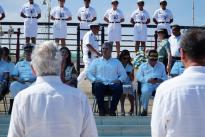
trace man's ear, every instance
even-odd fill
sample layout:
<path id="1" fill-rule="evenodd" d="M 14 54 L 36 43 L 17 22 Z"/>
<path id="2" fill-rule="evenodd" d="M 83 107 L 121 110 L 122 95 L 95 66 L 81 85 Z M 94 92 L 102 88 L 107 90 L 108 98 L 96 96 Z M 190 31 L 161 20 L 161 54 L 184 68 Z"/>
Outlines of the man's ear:
<path id="1" fill-rule="evenodd" d="M 187 59 L 186 58 L 185 53 L 183 49 L 181 47 L 180 50 L 181 60 Z"/>
<path id="2" fill-rule="evenodd" d="M 32 72 L 36 77 L 36 73 L 32 65 L 31 66 Z"/>

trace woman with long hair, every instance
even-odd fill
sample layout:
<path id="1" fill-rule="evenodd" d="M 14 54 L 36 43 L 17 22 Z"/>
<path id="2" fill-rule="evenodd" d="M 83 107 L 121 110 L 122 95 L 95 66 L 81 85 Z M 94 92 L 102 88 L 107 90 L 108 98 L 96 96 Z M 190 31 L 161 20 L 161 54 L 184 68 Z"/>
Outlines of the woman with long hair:
<path id="1" fill-rule="evenodd" d="M 134 68 L 131 62 L 131 59 L 130 54 L 128 50 L 123 50 L 120 55 L 119 58 L 119 59 L 124 67 L 126 71 L 127 75 L 127 79 L 126 80 L 123 84 L 123 93 L 120 100 L 121 104 L 121 112 L 124 117 L 125 115 L 124 104 L 126 96 L 128 96 L 129 102 L 130 100 L 131 108 L 129 114 L 132 115 L 133 115 L 134 109 L 134 94 L 133 90 L 132 81 L 134 81 Z"/>
<path id="2" fill-rule="evenodd" d="M 62 47 L 60 50 L 62 55 L 61 72 L 61 76 L 60 74 L 62 82 L 73 87 L 77 87 L 77 77 L 78 75 L 74 65 L 72 61 L 71 60 L 71 54 L 70 50 L 66 47 Z"/>

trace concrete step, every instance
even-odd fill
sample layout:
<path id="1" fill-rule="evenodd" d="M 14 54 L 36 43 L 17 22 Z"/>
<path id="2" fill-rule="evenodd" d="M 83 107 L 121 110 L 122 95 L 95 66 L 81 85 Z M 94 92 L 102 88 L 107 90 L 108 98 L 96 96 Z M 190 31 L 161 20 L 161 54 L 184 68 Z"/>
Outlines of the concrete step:
<path id="1" fill-rule="evenodd" d="M 98 128 L 98 132 L 99 136 L 124 136 L 122 137 L 127 136 L 151 136 L 151 131 L 150 133 L 151 129 L 150 126 L 144 125 L 126 125 L 128 126 L 120 125 L 98 125 L 97 128 Z"/>
<path id="2" fill-rule="evenodd" d="M 96 116 L 95 118 L 97 126 L 98 125 L 150 125 L 151 117 L 147 116 L 148 117 L 134 116 L 120 116 L 112 117 L 108 116 L 102 117 Z"/>

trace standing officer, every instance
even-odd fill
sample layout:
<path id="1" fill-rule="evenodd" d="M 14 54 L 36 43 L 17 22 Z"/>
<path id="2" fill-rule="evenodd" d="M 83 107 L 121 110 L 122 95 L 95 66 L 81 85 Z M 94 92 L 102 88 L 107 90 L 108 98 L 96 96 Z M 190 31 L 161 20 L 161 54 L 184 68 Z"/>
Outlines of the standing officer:
<path id="1" fill-rule="evenodd" d="M 91 24 L 90 27 L 91 30 L 85 34 L 84 38 L 83 39 L 83 61 L 85 66 L 83 71 L 80 74 L 77 79 L 78 79 L 78 83 L 79 82 L 86 77 L 86 73 L 89 65 L 91 64 L 94 59 L 102 55 L 99 52 L 99 46 L 96 35 L 98 35 L 98 33 L 100 28 L 99 24 Z"/>
<path id="2" fill-rule="evenodd" d="M 89 24 L 90 26 L 91 22 L 94 22 L 97 18 L 96 12 L 94 8 L 90 6 L 90 0 L 84 0 L 84 6 L 80 8 L 79 9 L 77 14 L 78 18 L 78 19 L 80 22 L 80 29 L 87 29 L 87 30 L 82 30 L 80 31 L 80 35 L 81 45 L 83 44 L 83 37 L 87 31 L 89 30 Z"/>
<path id="3" fill-rule="evenodd" d="M 145 41 L 146 43 L 147 39 L 147 24 L 151 23 L 150 22 L 150 17 L 147 11 L 143 9 L 144 5 L 144 0 L 138 0 L 137 5 L 138 5 L 138 9 L 136 10 L 132 13 L 130 22 L 134 25 L 134 34 L 135 48 L 135 52 L 138 52 L 140 44 L 141 42 L 141 47 L 143 47 L 144 52 L 146 47 Z"/>
<path id="4" fill-rule="evenodd" d="M 167 5 L 167 1 L 165 0 L 160 0 L 160 7 L 162 7 L 154 12 L 153 20 L 154 22 L 157 26 L 157 28 L 158 30 L 163 29 L 167 29 L 169 35 L 171 35 L 171 29 L 170 25 L 173 21 L 173 16 L 172 12 L 168 9 L 166 9 Z"/>
<path id="5" fill-rule="evenodd" d="M 0 5 L 0 20 L 3 20 L 5 17 L 5 13 L 2 7 Z"/>
<path id="6" fill-rule="evenodd" d="M 52 9 L 51 14 L 51 19 L 54 20 L 53 33 L 53 35 L 55 39 L 56 44 L 59 44 L 60 39 L 61 41 L 61 43 L 62 47 L 66 46 L 65 37 L 66 39 L 67 31 L 67 21 L 68 21 L 72 20 L 72 16 L 70 11 L 69 10 L 69 9 L 64 6 L 65 2 L 65 0 L 58 0 L 59 4 L 59 6 L 56 6 L 56 7 Z"/>
<path id="7" fill-rule="evenodd" d="M 38 20 L 41 16 L 41 10 L 39 6 L 35 2 L 34 4 L 34 0 L 29 0 L 29 2 L 23 5 L 22 9 L 21 7 L 21 12 L 20 16 L 24 18 L 25 18 L 24 23 L 24 33 L 26 40 L 27 45 L 29 42 L 30 44 L 30 40 L 31 38 L 31 43 L 36 44 L 36 40 L 38 25 L 37 18 Z"/>
<path id="8" fill-rule="evenodd" d="M 121 22 L 124 22 L 124 16 L 121 10 L 118 9 L 118 4 L 119 4 L 118 0 L 112 0 L 112 8 L 107 10 L 104 16 L 104 20 L 108 23 L 109 23 L 108 28 L 108 41 L 111 42 L 116 42 L 116 47 L 117 55 L 118 57 L 120 53 L 120 49 L 121 33 Z"/>

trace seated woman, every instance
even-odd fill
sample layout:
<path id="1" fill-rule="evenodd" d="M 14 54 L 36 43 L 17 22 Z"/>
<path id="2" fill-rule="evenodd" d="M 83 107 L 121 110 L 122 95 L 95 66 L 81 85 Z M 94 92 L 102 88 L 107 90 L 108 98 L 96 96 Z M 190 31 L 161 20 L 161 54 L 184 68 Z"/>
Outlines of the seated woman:
<path id="1" fill-rule="evenodd" d="M 13 70 L 15 66 L 15 64 L 11 61 L 10 52 L 8 48 L 6 47 L 2 47 L 2 60 L 8 63 L 9 67 L 9 72 L 11 73 Z"/>
<path id="2" fill-rule="evenodd" d="M 68 85 L 73 87 L 77 87 L 77 77 L 78 75 L 74 65 L 71 60 L 71 54 L 70 50 L 66 47 L 63 47 L 60 49 L 62 56 L 61 77 L 62 82 Z"/>
<path id="3" fill-rule="evenodd" d="M 127 78 L 125 82 L 123 82 L 123 93 L 120 100 L 121 104 L 121 113 L 124 117 L 125 115 L 124 104 L 126 96 L 128 96 L 129 102 L 130 100 L 131 108 L 129 114 L 132 115 L 134 111 L 134 94 L 133 90 L 132 81 L 134 81 L 134 68 L 131 62 L 131 59 L 130 54 L 128 50 L 123 50 L 120 55 L 119 58 L 119 59 L 124 67 L 126 71 L 127 75 Z"/>

